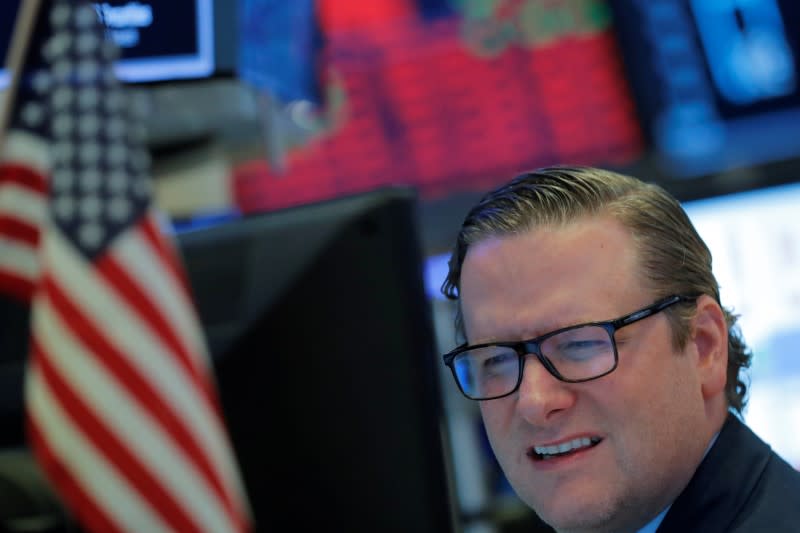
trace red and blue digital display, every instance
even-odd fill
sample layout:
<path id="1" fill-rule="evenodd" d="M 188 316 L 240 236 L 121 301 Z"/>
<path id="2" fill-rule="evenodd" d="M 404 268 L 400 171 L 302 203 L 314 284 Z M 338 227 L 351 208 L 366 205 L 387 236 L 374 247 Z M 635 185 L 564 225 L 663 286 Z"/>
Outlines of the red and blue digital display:
<path id="1" fill-rule="evenodd" d="M 556 163 L 577 163 L 619 166 L 635 160 L 643 150 L 642 137 L 607 11 L 601 1 L 551 1 L 544 10 L 539 2 L 493 2 L 494 10 L 480 9 L 480 4 L 459 1 L 461 11 L 451 16 L 426 19 L 417 11 L 415 2 L 390 1 L 371 2 L 341 1 L 319 2 L 327 76 L 325 110 L 310 141 L 290 149 L 284 174 L 271 167 L 265 158 L 241 163 L 235 173 L 236 202 L 243 212 L 262 211 L 313 202 L 390 185 L 416 186 L 422 198 L 435 198 L 462 191 L 480 190 L 505 180 L 520 170 Z"/>

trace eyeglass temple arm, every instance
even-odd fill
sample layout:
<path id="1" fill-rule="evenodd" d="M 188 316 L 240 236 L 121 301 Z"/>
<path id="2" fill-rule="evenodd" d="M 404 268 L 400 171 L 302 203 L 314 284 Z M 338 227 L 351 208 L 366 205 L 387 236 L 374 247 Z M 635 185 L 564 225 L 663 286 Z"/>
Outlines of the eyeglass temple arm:
<path id="1" fill-rule="evenodd" d="M 618 328 L 641 320 L 659 312 L 666 308 L 679 302 L 683 302 L 694 301 L 697 297 L 691 297 L 679 295 L 673 295 L 662 300 L 645 309 L 639 311 L 617 320 L 613 323 L 616 328 Z"/>

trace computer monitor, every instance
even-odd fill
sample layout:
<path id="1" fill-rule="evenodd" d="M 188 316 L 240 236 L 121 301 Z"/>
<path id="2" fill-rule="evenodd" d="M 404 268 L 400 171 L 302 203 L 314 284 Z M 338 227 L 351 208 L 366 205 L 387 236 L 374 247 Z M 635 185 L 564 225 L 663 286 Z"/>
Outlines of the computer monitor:
<path id="1" fill-rule="evenodd" d="M 745 340 L 753 351 L 749 388 L 749 402 L 744 412 L 745 421 L 780 455 L 796 468 L 800 469 L 800 375 L 800 363 L 796 355 L 800 352 L 800 225 L 797 221 L 797 208 L 800 204 L 800 182 L 756 189 L 685 202 L 686 211 L 712 252 L 715 274 L 719 283 L 722 302 L 740 316 L 739 323 Z"/>
<path id="2" fill-rule="evenodd" d="M 644 128 L 651 142 L 656 159 L 667 175 L 688 178 L 716 173 L 732 169 L 796 159 L 800 153 L 800 29 L 797 23 L 800 12 L 800 4 L 791 0 L 727 1 L 683 0 L 643 1 L 637 0 L 609 0 L 614 16 L 614 24 Z"/>
<path id="3" fill-rule="evenodd" d="M 232 71 L 231 58 L 234 53 L 215 41 L 233 32 L 235 19 L 232 15 L 235 2 L 215 2 L 211 0 L 107 0 L 103 2 L 92 2 L 110 37 L 120 48 L 120 59 L 115 62 L 115 71 L 120 80 L 130 83 L 137 83 L 209 78 L 221 69 Z M 5 59 L 11 39 L 18 10 L 21 0 L 4 0 L 0 9 L 0 58 Z M 0 89 L 8 83 L 8 73 L 0 66 Z"/>
<path id="4" fill-rule="evenodd" d="M 415 196 L 411 189 L 393 188 L 245 218 L 215 226 L 178 233 L 178 241 L 211 348 L 224 412 L 257 523 L 257 531 L 315 531 L 446 532 L 455 530 L 431 313 L 423 282 L 423 262 L 416 229 Z"/>

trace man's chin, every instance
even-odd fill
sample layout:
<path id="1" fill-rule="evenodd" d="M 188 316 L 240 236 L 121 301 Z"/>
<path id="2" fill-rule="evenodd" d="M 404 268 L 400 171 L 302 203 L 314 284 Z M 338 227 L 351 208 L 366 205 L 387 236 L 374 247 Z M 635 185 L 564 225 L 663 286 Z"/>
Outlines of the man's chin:
<path id="1" fill-rule="evenodd" d="M 574 505 L 545 508 L 532 505 L 539 518 L 555 529 L 558 533 L 580 533 L 587 532 L 598 533 L 606 531 L 619 531 L 619 525 L 615 524 L 613 514 L 607 505 L 598 505 L 597 501 L 581 505 Z"/>

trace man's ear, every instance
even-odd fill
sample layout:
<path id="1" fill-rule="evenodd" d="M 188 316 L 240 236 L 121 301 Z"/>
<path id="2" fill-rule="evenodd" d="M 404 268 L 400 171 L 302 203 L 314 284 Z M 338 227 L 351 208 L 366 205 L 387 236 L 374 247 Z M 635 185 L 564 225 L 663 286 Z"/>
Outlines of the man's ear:
<path id="1" fill-rule="evenodd" d="M 691 322 L 689 342 L 696 351 L 698 373 L 701 382 L 703 398 L 707 400 L 724 391 L 726 383 L 728 356 L 728 329 L 723 310 L 715 300 L 707 295 L 703 295 L 698 298 L 696 305 L 696 312 Z"/>

